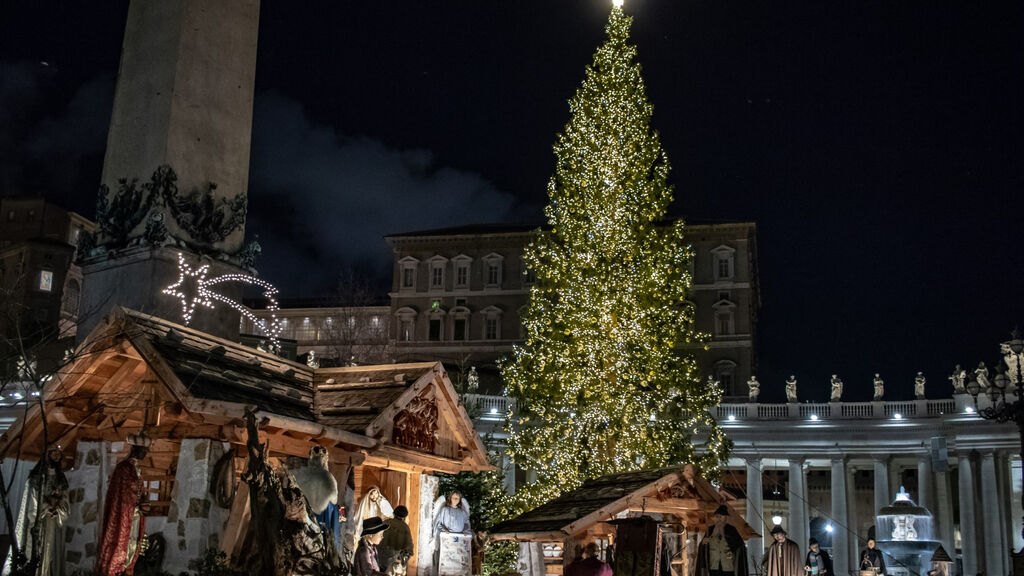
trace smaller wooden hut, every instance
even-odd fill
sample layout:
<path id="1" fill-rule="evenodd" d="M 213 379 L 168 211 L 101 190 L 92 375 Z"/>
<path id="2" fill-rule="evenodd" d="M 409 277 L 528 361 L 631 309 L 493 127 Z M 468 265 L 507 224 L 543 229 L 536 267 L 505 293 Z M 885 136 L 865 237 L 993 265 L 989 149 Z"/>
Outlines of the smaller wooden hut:
<path id="1" fill-rule="evenodd" d="M 564 566 L 576 559 L 585 543 L 596 542 L 603 554 L 614 551 L 616 576 L 654 576 L 670 573 L 674 576 L 687 576 L 698 539 L 704 534 L 716 509 L 724 503 L 730 510 L 729 523 L 734 525 L 745 540 L 759 535 L 742 518 L 744 502 L 715 488 L 688 464 L 679 467 L 609 475 L 587 481 L 582 486 L 517 517 L 499 524 L 492 529 L 492 538 L 496 540 L 512 540 L 520 542 L 519 573 L 525 576 L 562 575 Z"/>

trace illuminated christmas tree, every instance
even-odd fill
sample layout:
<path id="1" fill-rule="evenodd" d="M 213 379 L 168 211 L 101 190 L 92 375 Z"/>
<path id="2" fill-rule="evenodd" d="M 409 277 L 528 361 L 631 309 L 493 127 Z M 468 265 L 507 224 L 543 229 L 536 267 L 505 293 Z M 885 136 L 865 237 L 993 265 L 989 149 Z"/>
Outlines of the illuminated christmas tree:
<path id="1" fill-rule="evenodd" d="M 571 118 L 554 146 L 557 165 L 548 187 L 550 202 L 545 211 L 550 228 L 539 232 L 523 257 L 536 279 L 524 317 L 525 342 L 502 367 L 509 394 L 517 399 L 519 412 L 515 414 L 509 450 L 519 466 L 538 473 L 539 482 L 524 487 L 528 499 L 546 498 L 600 475 L 700 460 L 707 467 L 718 464 L 728 444 L 707 411 L 720 400 L 720 390 L 700 380 L 695 361 L 684 349 L 700 346 L 704 338 L 693 330 L 693 308 L 687 301 L 692 279 L 689 271 L 692 254 L 684 239 L 683 221 L 667 222 L 664 215 L 672 200 L 668 160 L 650 123 L 652 112 L 633 46 L 627 42 L 632 19 L 616 4 L 607 25 L 607 39 L 598 49 L 581 87 L 570 101 Z M 697 434 L 706 443 L 704 456 L 697 459 L 693 441 Z"/>

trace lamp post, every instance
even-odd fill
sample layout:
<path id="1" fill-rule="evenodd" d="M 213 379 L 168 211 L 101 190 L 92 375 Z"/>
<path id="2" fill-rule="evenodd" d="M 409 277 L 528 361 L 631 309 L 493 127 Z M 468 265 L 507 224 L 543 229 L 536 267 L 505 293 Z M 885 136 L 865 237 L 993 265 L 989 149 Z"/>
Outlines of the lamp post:
<path id="1" fill-rule="evenodd" d="M 981 418 L 1001 423 L 1012 422 L 1017 424 L 1021 445 L 1021 456 L 1024 461 L 1024 394 L 1024 372 L 1021 367 L 1024 362 L 1024 343 L 1019 332 L 1015 328 L 1010 341 L 1002 344 L 1003 359 L 998 366 L 996 376 L 984 392 L 990 397 L 991 405 L 985 408 L 978 408 L 978 395 L 982 391 L 976 375 L 971 374 L 966 385 L 968 393 L 972 396 L 976 411 Z M 1015 398 L 1011 401 L 1007 401 L 1007 390 L 1011 384 L 1014 388 Z M 1022 537 L 1024 537 L 1024 526 L 1022 526 Z M 1010 377 L 1005 373 L 1009 369 Z M 1024 477 L 1024 468 L 1021 475 Z"/>

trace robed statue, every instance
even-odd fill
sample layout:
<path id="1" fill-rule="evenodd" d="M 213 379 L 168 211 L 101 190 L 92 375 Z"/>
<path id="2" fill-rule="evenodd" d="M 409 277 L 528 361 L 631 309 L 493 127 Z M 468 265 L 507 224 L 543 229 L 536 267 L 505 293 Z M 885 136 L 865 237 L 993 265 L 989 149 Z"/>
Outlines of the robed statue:
<path id="1" fill-rule="evenodd" d="M 879 373 L 875 373 L 873 381 L 874 390 L 873 401 L 879 401 L 883 400 L 884 394 L 884 380 L 881 378 Z"/>
<path id="2" fill-rule="evenodd" d="M 841 400 L 843 389 L 843 383 L 841 379 L 838 375 L 834 374 L 831 377 L 831 387 L 830 400 L 833 402 L 838 402 Z"/>
<path id="3" fill-rule="evenodd" d="M 748 396 L 750 402 L 757 402 L 760 390 L 760 384 L 755 376 L 752 375 L 748 381 Z"/>
<path id="4" fill-rule="evenodd" d="M 948 377 L 953 386 L 954 394 L 966 394 L 966 388 L 967 372 L 958 364 L 957 364 L 952 374 Z"/>
<path id="5" fill-rule="evenodd" d="M 798 401 L 797 396 L 797 380 L 795 375 L 791 375 L 786 382 L 785 390 L 788 403 L 795 403 Z"/>
<path id="6" fill-rule="evenodd" d="M 129 456 L 117 464 L 112 475 L 106 497 L 95 572 L 99 576 L 118 576 L 133 573 L 135 564 L 145 549 L 145 519 L 141 505 L 145 502 L 146 492 L 140 469 L 141 463 L 148 453 L 151 441 L 144 433 L 128 437 L 130 448 Z"/>
<path id="7" fill-rule="evenodd" d="M 919 371 L 915 378 L 915 398 L 919 400 L 925 399 L 925 387 L 926 379 L 922 372 Z"/>
<path id="8" fill-rule="evenodd" d="M 24 563 L 17 562 L 20 566 L 29 568 L 36 576 L 48 576 L 60 574 L 63 560 L 63 540 L 60 529 L 69 511 L 68 492 L 68 482 L 62 469 L 63 453 L 59 445 L 50 448 L 44 456 L 29 473 L 27 484 L 22 496 L 21 505 L 16 521 L 14 536 Z M 3 574 L 9 573 L 12 567 L 12 560 L 9 556 Z"/>

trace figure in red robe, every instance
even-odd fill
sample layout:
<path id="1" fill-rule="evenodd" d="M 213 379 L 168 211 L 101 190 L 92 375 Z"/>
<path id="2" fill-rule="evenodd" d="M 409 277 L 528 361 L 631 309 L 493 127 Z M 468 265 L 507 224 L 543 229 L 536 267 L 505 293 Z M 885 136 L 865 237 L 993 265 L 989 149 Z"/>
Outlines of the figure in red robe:
<path id="1" fill-rule="evenodd" d="M 145 495 L 145 487 L 141 476 L 140 463 L 149 451 L 150 439 L 144 434 L 130 436 L 128 441 L 131 446 L 129 456 L 115 467 L 107 492 L 95 573 L 99 576 L 112 576 L 133 575 L 135 564 L 145 548 L 145 520 L 141 508 Z"/>

